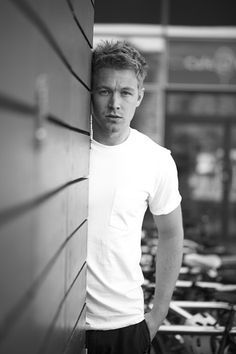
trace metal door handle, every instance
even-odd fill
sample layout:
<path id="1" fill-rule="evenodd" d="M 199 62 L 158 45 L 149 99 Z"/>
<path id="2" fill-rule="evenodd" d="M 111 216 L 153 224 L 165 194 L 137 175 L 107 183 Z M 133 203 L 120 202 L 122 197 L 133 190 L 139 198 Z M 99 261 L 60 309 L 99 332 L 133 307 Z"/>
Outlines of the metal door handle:
<path id="1" fill-rule="evenodd" d="M 45 74 L 41 74 L 36 80 L 35 89 L 36 108 L 35 127 L 35 131 L 34 135 L 36 147 L 38 147 L 42 145 L 45 140 L 47 136 L 47 132 L 45 126 L 49 111 L 48 104 L 48 87 L 47 78 Z"/>

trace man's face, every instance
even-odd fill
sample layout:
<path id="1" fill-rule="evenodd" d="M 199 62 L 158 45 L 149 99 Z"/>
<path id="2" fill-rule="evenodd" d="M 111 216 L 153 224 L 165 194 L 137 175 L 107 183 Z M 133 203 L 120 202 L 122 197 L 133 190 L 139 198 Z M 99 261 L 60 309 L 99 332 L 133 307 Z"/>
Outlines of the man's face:
<path id="1" fill-rule="evenodd" d="M 133 70 L 105 68 L 101 68 L 93 78 L 93 93 L 92 97 L 93 111 L 93 128 L 95 139 L 98 135 L 101 141 L 101 136 L 112 136 L 113 133 L 118 133 L 118 135 L 124 139 L 126 139 L 129 133 L 129 129 L 130 123 L 134 115 L 136 108 L 140 104 L 143 97 L 143 90 L 138 88 L 138 81 Z"/>

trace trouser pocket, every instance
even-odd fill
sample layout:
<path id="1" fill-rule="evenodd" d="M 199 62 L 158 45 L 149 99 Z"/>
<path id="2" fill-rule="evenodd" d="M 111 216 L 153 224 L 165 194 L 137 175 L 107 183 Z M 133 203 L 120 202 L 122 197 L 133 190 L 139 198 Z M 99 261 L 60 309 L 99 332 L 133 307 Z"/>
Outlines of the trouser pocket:
<path id="1" fill-rule="evenodd" d="M 150 354 L 150 337 L 149 330 L 145 321 L 143 321 L 137 324 L 113 330 L 91 330 L 86 332 L 86 346 L 88 349 L 88 354 Z"/>
<path id="2" fill-rule="evenodd" d="M 142 330 L 144 337 L 146 341 L 145 344 L 146 342 L 146 350 L 145 348 L 144 354 L 148 354 L 150 353 L 151 345 L 151 341 L 150 332 L 148 326 L 146 322 L 146 320 L 143 320 L 141 324 L 142 324 Z"/>

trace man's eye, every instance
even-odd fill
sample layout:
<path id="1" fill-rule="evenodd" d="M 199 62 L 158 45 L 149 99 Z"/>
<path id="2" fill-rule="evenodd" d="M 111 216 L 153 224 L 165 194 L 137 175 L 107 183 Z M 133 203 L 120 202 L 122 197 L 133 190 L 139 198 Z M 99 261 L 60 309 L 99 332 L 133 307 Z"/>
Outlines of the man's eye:
<path id="1" fill-rule="evenodd" d="M 110 90 L 102 89 L 98 91 L 100 95 L 104 96 L 108 96 L 109 95 L 109 91 Z"/>
<path id="2" fill-rule="evenodd" d="M 129 91 L 122 91 L 122 95 L 124 96 L 128 96 L 133 94 Z"/>

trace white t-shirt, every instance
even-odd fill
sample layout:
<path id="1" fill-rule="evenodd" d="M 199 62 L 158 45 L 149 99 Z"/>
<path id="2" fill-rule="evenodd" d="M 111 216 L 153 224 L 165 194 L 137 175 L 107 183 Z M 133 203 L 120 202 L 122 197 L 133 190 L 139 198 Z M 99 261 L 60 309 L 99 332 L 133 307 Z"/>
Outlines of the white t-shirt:
<path id="1" fill-rule="evenodd" d="M 168 214 L 180 204 L 181 198 L 178 189 L 178 182 L 176 166 L 168 150 L 160 146 L 143 134 L 131 128 L 129 138 L 121 144 L 113 146 L 104 145 L 92 140 L 90 162 L 89 189 L 88 253 L 87 262 L 88 267 L 87 280 L 87 329 L 100 329 L 104 330 L 120 328 L 141 322 L 144 318 L 144 307 L 143 292 L 141 286 L 143 282 L 143 276 L 140 265 L 141 253 L 141 231 L 144 214 L 148 205 L 152 213 L 156 215 Z"/>

